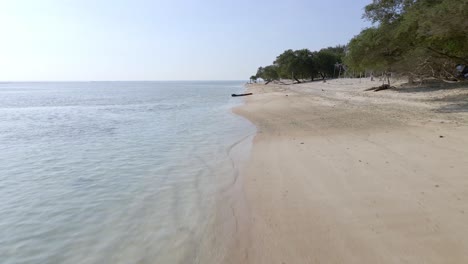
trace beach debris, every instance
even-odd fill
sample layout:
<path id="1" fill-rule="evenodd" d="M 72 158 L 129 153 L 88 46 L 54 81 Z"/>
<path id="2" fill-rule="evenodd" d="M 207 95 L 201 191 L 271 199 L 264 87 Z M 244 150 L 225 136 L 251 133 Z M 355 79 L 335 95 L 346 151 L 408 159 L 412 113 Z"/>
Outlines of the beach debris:
<path id="1" fill-rule="evenodd" d="M 232 97 L 246 96 L 254 94 L 252 93 L 245 93 L 243 94 L 231 94 Z"/>
<path id="2" fill-rule="evenodd" d="M 302 144 L 304 144 L 304 142 L 299 143 Z"/>
<path id="3" fill-rule="evenodd" d="M 437 184 L 437 185 L 434 186 L 437 188 L 441 187 Z"/>
<path id="4" fill-rule="evenodd" d="M 380 86 L 374 87 L 363 90 L 366 91 L 372 91 L 377 92 L 382 90 L 393 89 L 396 87 L 391 86 L 388 84 L 383 84 Z"/>
<path id="5" fill-rule="evenodd" d="M 440 135 L 439 138 L 444 138 L 444 136 Z"/>

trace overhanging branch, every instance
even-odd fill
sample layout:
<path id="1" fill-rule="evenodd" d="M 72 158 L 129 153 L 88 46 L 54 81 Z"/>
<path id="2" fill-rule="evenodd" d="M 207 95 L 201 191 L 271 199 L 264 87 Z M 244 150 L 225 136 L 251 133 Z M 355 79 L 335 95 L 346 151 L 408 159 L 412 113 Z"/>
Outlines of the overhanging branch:
<path id="1" fill-rule="evenodd" d="M 446 57 L 449 58 L 458 60 L 462 61 L 467 64 L 468 64 L 468 59 L 466 58 L 456 56 L 448 54 L 444 52 L 439 51 L 431 47 L 427 47 L 427 49 L 433 52 Z"/>

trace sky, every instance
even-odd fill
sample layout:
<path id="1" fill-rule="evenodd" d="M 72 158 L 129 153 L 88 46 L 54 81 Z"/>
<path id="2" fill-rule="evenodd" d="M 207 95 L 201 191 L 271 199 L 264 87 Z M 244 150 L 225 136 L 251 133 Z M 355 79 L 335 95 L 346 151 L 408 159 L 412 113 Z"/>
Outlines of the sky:
<path id="1" fill-rule="evenodd" d="M 0 81 L 93 81 L 116 80 L 246 80 L 255 73 L 258 67 L 271 64 L 277 56 L 285 50 L 306 48 L 314 50 L 346 43 L 364 28 L 369 27 L 370 23 L 361 19 L 364 7 L 371 0 L 341 0 L 327 1 L 305 0 L 198 0 L 173 0 L 169 1 L 151 0 L 0 0 Z"/>

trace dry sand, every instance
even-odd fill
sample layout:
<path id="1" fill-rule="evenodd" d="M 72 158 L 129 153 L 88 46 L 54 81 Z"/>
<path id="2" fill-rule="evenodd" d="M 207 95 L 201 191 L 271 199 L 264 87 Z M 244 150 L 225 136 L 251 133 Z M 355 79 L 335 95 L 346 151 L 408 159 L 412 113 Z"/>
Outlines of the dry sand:
<path id="1" fill-rule="evenodd" d="M 254 140 L 250 161 L 241 176 L 242 188 L 240 195 L 246 206 L 237 206 L 233 215 L 242 216 L 236 223 L 236 243 L 226 263 L 468 263 L 468 88 L 441 89 L 436 86 L 407 88 L 377 92 L 363 92 L 364 89 L 379 84 L 368 80 L 342 79 L 325 83 L 319 82 L 294 85 L 250 85 L 247 90 L 255 94 L 245 99 L 247 103 L 233 111 L 254 122 L 258 130 Z"/>

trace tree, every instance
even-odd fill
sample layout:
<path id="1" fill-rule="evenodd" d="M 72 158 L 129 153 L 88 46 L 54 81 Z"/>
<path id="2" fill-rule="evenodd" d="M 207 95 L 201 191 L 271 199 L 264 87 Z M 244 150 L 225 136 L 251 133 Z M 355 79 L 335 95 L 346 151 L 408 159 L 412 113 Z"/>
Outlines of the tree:
<path id="1" fill-rule="evenodd" d="M 371 4 L 367 5 L 365 8 L 365 12 L 363 17 L 375 23 L 387 24 L 392 23 L 398 20 L 405 11 L 418 0 L 373 0 Z"/>
<path id="2" fill-rule="evenodd" d="M 422 46 L 424 47 L 435 56 L 439 56 L 459 62 L 468 64 L 468 0 L 449 0 L 427 1 L 419 1 L 406 13 L 404 22 L 402 20 L 402 26 L 406 26 L 405 29 L 410 25 L 418 25 L 415 33 Z"/>
<path id="3" fill-rule="evenodd" d="M 298 76 L 302 79 L 310 78 L 313 81 L 318 72 L 318 70 L 316 62 L 316 54 L 307 49 L 300 49 L 302 50 L 298 50 L 294 51 L 294 56 L 295 54 L 298 66 L 296 73 L 297 77 Z"/>
<path id="4" fill-rule="evenodd" d="M 274 63 L 278 68 L 280 77 L 288 79 L 292 79 L 299 83 L 301 82 L 299 79 L 311 78 L 313 80 L 317 73 L 317 69 L 315 63 L 315 54 L 307 49 L 296 50 L 294 51 L 290 49 L 285 51 L 277 57 Z"/>
<path id="5" fill-rule="evenodd" d="M 332 76 L 335 68 L 335 64 L 341 64 L 345 51 L 345 46 L 339 46 L 325 48 L 318 52 L 312 52 L 308 49 L 292 50 L 286 50 L 276 58 L 273 65 L 258 68 L 256 76 L 258 78 L 262 78 L 268 82 L 282 78 L 294 80 L 299 83 L 303 80 L 309 78 L 313 81 L 316 76 L 320 74 L 323 79 Z"/>
<path id="6" fill-rule="evenodd" d="M 318 72 L 322 78 L 323 79 L 327 78 L 328 77 L 333 76 L 335 65 L 336 63 L 340 63 L 341 61 L 341 57 L 336 53 L 328 49 L 323 49 L 316 53 L 315 59 L 317 67 Z"/>
<path id="7" fill-rule="evenodd" d="M 297 82 L 301 82 L 297 79 L 297 77 L 300 73 L 302 69 L 298 58 L 293 50 L 290 49 L 283 52 L 283 53 L 276 57 L 276 59 L 273 63 L 278 67 L 278 72 L 281 78 L 290 78 L 296 80 Z"/>
<path id="8" fill-rule="evenodd" d="M 374 27 L 363 30 L 360 34 L 352 39 L 348 45 L 349 49 L 345 62 L 354 69 L 370 69 L 386 71 L 394 71 L 408 75 L 427 76 L 439 78 L 453 78 L 453 70 L 457 64 L 468 64 L 468 0 L 375 0 L 365 8 L 364 17 L 375 23 Z"/>
<path id="9" fill-rule="evenodd" d="M 257 82 L 257 76 L 256 75 L 252 75 L 249 80 L 250 80 L 251 84 L 252 82 L 255 83 Z"/>
<path id="10" fill-rule="evenodd" d="M 390 71 L 392 66 L 397 59 L 398 50 L 396 46 L 388 45 L 392 40 L 391 35 L 387 34 L 385 27 L 374 28 L 364 29 L 361 33 L 353 38 L 348 45 L 348 53 L 345 58 L 345 64 L 357 71 L 363 71 L 366 69 L 372 69 L 378 71 Z"/>
<path id="11" fill-rule="evenodd" d="M 256 77 L 265 80 L 266 84 L 270 83 L 271 81 L 278 80 L 279 78 L 278 70 L 277 66 L 273 65 L 268 65 L 270 66 L 263 67 L 259 67 L 257 71 Z"/>

